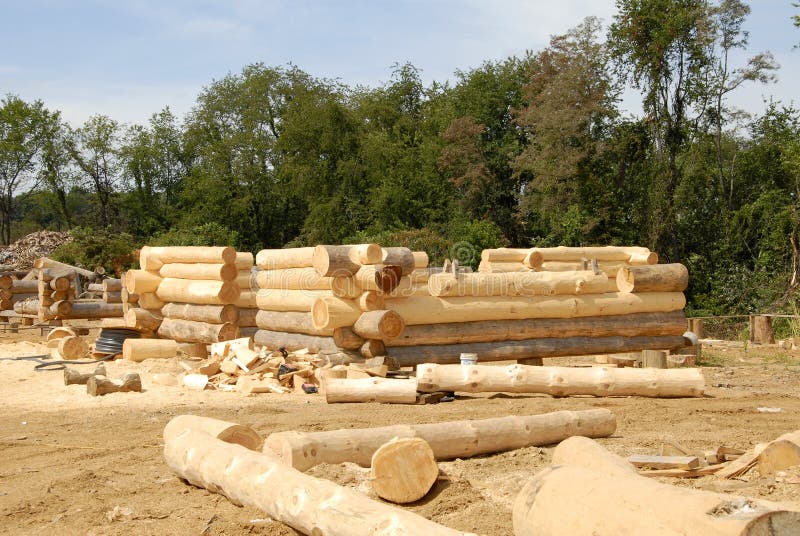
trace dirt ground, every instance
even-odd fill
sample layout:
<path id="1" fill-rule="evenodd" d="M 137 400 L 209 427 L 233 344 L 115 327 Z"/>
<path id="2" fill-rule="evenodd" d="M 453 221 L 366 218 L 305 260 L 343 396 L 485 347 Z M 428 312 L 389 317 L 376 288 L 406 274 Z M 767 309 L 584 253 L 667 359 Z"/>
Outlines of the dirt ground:
<path id="1" fill-rule="evenodd" d="M 111 377 L 132 370 L 141 373 L 145 392 L 89 397 L 82 386 L 64 386 L 61 372 L 34 372 L 32 362 L 0 360 L 0 534 L 197 534 L 216 535 L 246 534 L 293 535 L 298 533 L 253 508 L 233 506 L 226 498 L 191 486 L 178 479 L 163 462 L 161 431 L 171 417 L 190 412 L 250 425 L 264 435 L 281 430 L 321 430 L 541 413 L 564 409 L 611 408 L 618 420 L 617 434 L 600 442 L 619 455 L 658 454 L 665 435 L 696 451 L 724 445 L 744 449 L 800 427 L 798 388 L 800 354 L 776 349 L 713 349 L 705 352 L 707 396 L 701 399 L 591 398 L 512 395 L 459 396 L 455 402 L 417 406 L 366 404 L 327 405 L 319 395 L 263 394 L 250 396 L 214 391 L 196 392 L 151 383 L 152 373 L 180 371 L 176 362 L 151 360 L 140 364 L 113 362 L 107 366 Z M 440 463 L 441 477 L 428 497 L 408 508 L 447 526 L 484 535 L 511 536 L 511 507 L 516 493 L 530 476 L 547 465 L 553 448 L 528 448 L 500 454 Z M 713 477 L 691 480 L 669 480 L 674 484 L 800 503 L 800 471 L 763 479 L 754 471 L 741 480 L 721 481 Z M 0 333 L 0 358 L 45 353 L 37 330 L 18 334 Z M 349 464 L 313 468 L 310 473 L 370 493 L 365 469 Z M 556 364 L 587 364 L 583 358 L 552 360 Z M 759 407 L 782 408 L 778 413 L 760 413 Z"/>

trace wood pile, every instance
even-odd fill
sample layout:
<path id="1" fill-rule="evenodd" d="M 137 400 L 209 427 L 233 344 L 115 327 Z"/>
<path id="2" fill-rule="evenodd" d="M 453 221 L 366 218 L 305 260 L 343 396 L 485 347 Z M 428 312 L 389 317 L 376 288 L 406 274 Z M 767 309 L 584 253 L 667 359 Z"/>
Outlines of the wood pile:
<path id="1" fill-rule="evenodd" d="M 38 299 L 38 281 L 24 278 L 27 274 L 26 272 L 9 271 L 0 273 L 0 310 L 13 310 L 15 303 Z"/>
<path id="2" fill-rule="evenodd" d="M 67 232 L 47 231 L 38 231 L 25 236 L 6 247 L 0 249 L 0 264 L 12 266 L 18 270 L 30 270 L 37 259 L 50 255 L 56 248 L 72 241 L 71 235 Z"/>

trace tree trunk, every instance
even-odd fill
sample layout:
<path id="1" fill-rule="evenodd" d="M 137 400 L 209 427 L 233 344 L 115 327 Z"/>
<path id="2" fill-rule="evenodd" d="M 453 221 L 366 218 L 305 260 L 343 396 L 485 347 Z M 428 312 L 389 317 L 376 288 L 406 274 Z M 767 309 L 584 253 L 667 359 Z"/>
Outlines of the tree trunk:
<path id="1" fill-rule="evenodd" d="M 125 323 L 128 328 L 139 330 L 157 331 L 163 319 L 159 310 L 155 312 L 145 309 L 136 307 L 128 310 L 124 315 Z"/>
<path id="2" fill-rule="evenodd" d="M 353 325 L 353 331 L 360 336 L 366 339 L 392 339 L 401 335 L 405 326 L 402 318 L 396 312 L 385 310 L 380 310 L 376 311 L 363 312 Z"/>
<path id="3" fill-rule="evenodd" d="M 313 267 L 313 256 L 315 247 L 305 247 L 303 248 L 273 249 L 267 249 L 259 251 L 256 256 L 256 266 L 263 270 L 273 270 L 297 268 Z"/>
<path id="4" fill-rule="evenodd" d="M 548 296 L 560 294 L 603 294 L 608 287 L 608 277 L 604 274 L 597 275 L 590 271 L 579 272 L 515 272 L 505 273 L 437 274 L 431 276 L 428 281 L 428 288 L 430 295 L 439 297 L 462 296 L 475 296 L 479 297 L 496 296 Z"/>
<path id="5" fill-rule="evenodd" d="M 772 320 L 770 316 L 752 315 L 750 317 L 750 341 L 755 343 L 768 344 L 774 344 L 775 341 L 772 326 Z"/>
<path id="6" fill-rule="evenodd" d="M 345 277 L 354 275 L 362 265 L 350 256 L 351 246 L 319 245 L 315 247 L 312 264 L 315 269 L 320 276 L 327 277 Z"/>
<path id="7" fill-rule="evenodd" d="M 81 318 L 85 319 L 108 318 L 112 318 L 123 317 L 122 304 L 118 304 L 114 303 L 110 304 L 98 301 L 76 301 L 72 302 L 56 302 L 59 303 L 69 303 L 69 312 L 61 316 L 63 317 L 76 319 Z"/>
<path id="8" fill-rule="evenodd" d="M 152 293 L 156 292 L 162 280 L 158 272 L 142 270 L 128 270 L 124 275 L 124 285 L 128 292 L 137 294 Z"/>
<path id="9" fill-rule="evenodd" d="M 373 454 L 371 462 L 371 482 L 373 491 L 381 498 L 394 503 L 403 504 L 417 501 L 426 495 L 438 478 L 439 470 L 432 450 L 425 440 L 418 438 L 396 438 L 383 445 Z"/>
<path id="10" fill-rule="evenodd" d="M 102 290 L 105 292 L 120 292 L 122 287 L 122 281 L 119 279 L 109 279 L 111 278 L 102 280 Z"/>
<path id="11" fill-rule="evenodd" d="M 320 329 L 331 329 L 340 327 L 351 326 L 358 320 L 362 312 L 356 301 L 342 299 L 332 296 L 326 296 L 315 299 L 311 310 L 314 326 Z"/>
<path id="12" fill-rule="evenodd" d="M 199 246 L 174 246 L 160 247 L 142 246 L 140 254 L 140 267 L 145 270 L 159 270 L 164 264 L 179 263 L 229 264 L 235 265 L 237 260 L 237 254 L 234 248 L 227 246 L 223 247 Z"/>
<path id="13" fill-rule="evenodd" d="M 401 247 L 388 247 L 382 249 L 382 263 L 385 265 L 398 266 L 401 270 L 401 275 L 409 275 L 415 268 L 415 262 L 413 253 L 409 248 Z"/>
<path id="14" fill-rule="evenodd" d="M 214 264 L 192 263 L 171 263 L 162 265 L 158 273 L 163 278 L 171 278 L 195 280 L 232 281 L 236 279 L 239 272 L 237 268 L 234 264 Z"/>

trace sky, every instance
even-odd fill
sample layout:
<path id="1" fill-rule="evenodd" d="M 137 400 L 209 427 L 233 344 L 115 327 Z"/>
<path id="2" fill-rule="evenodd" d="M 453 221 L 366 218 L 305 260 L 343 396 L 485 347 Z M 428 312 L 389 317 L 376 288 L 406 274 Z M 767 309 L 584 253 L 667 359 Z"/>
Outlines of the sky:
<path id="1" fill-rule="evenodd" d="M 551 35 L 561 34 L 592 14 L 610 23 L 614 14 L 614 0 L 113 0 L 0 0 L 0 94 L 15 94 L 26 100 L 40 99 L 75 126 L 94 114 L 105 114 L 125 123 L 142 123 L 166 105 L 181 116 L 190 110 L 199 91 L 211 82 L 257 61 L 272 65 L 293 64 L 315 76 L 337 79 L 344 83 L 374 86 L 389 80 L 393 64 L 410 62 L 422 70 L 424 82 L 454 80 L 455 71 L 476 67 L 486 60 L 497 60 L 546 47 Z M 746 85 L 731 96 L 731 103 L 753 114 L 763 111 L 765 98 L 789 103 L 799 101 L 796 90 L 800 85 L 800 30 L 794 27 L 790 16 L 800 12 L 789 0 L 750 0 L 752 12 L 744 27 L 750 34 L 749 55 L 769 49 L 781 66 L 776 85 Z M 625 95 L 622 108 L 638 114 L 640 97 L 629 90 Z"/>

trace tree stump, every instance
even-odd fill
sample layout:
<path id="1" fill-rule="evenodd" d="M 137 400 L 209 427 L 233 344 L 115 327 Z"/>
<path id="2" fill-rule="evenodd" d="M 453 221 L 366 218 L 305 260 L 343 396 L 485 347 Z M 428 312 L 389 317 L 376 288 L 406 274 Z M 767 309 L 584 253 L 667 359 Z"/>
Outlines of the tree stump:
<path id="1" fill-rule="evenodd" d="M 770 316 L 750 315 L 750 342 L 764 344 L 774 344 L 775 341 L 772 326 L 772 320 Z"/>

